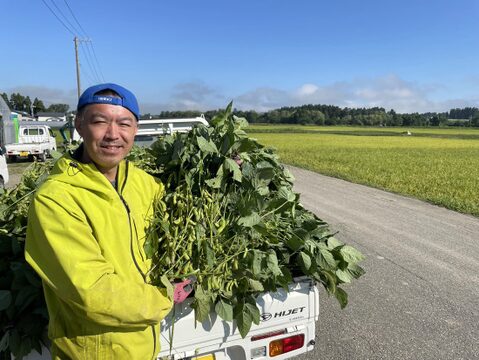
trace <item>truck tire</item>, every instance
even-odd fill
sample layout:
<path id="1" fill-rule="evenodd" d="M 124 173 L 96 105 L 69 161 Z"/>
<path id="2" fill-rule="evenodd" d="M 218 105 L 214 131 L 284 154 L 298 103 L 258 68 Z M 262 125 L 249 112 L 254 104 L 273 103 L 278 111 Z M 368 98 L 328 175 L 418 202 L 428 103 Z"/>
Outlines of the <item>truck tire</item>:
<path id="1" fill-rule="evenodd" d="M 17 158 L 16 155 L 8 155 L 7 158 L 7 162 L 14 163 L 12 162 L 16 162 Z"/>
<path id="2" fill-rule="evenodd" d="M 38 155 L 38 160 L 41 162 L 45 162 L 46 160 L 46 154 L 45 152 Z"/>
<path id="3" fill-rule="evenodd" d="M 3 177 L 0 176 L 0 189 L 4 189 L 5 187 L 5 183 Z"/>

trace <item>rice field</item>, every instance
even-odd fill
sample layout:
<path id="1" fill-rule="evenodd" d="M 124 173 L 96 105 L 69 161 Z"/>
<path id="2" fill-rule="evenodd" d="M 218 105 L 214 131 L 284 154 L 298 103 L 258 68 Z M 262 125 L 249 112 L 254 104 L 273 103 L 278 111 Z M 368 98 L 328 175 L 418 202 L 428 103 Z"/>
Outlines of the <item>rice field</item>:
<path id="1" fill-rule="evenodd" d="M 479 216 L 479 129 L 433 129 L 429 128 L 411 129 L 412 136 L 404 136 L 405 128 L 386 129 L 398 133 L 394 135 L 383 135 L 384 128 L 320 127 L 298 127 L 309 132 L 293 131 L 283 131 L 287 126 L 278 126 L 278 131 L 274 131 L 274 126 L 255 126 L 249 128 L 248 133 L 262 144 L 276 148 L 282 162 L 314 171 L 323 174 L 417 198 L 460 212 Z"/>

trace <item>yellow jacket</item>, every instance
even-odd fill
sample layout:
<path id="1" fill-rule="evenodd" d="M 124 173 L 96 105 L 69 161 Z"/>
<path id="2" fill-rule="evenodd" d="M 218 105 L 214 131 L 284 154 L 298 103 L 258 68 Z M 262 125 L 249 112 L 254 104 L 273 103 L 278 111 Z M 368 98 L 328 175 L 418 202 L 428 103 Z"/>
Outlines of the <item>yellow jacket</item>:
<path id="1" fill-rule="evenodd" d="M 145 228 L 152 213 L 152 199 L 163 194 L 164 186 L 149 175 L 125 161 L 120 164 L 117 179 L 117 191 L 112 185 L 93 165 L 80 163 L 67 154 L 58 160 L 48 179 L 37 191 L 30 206 L 25 251 L 26 260 L 42 278 L 46 301 L 50 318 L 49 327 L 49 336 L 52 341 L 52 354 L 54 359 L 154 359 L 159 351 L 159 323 L 169 312 L 172 305 L 165 292 L 147 283 L 146 274 L 151 266 L 143 250 L 145 238 Z"/>

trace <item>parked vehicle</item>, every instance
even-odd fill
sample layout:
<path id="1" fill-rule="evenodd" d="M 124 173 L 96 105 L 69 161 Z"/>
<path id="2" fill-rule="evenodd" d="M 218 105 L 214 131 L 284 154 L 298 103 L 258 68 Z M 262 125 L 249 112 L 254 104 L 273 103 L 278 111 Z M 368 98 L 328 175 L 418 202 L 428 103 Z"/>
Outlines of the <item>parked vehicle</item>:
<path id="1" fill-rule="evenodd" d="M 18 143 L 6 144 L 7 156 L 8 161 L 15 161 L 19 158 L 28 158 L 32 160 L 35 156 L 39 161 L 45 161 L 48 156 L 50 156 L 51 152 L 57 149 L 55 137 L 50 127 L 46 125 L 20 125 L 18 134 Z"/>
<path id="2" fill-rule="evenodd" d="M 141 146 L 149 146 L 160 136 L 177 132 L 186 132 L 192 129 L 193 126 L 198 124 L 209 125 L 203 115 L 202 116 L 193 118 L 167 119 L 156 119 L 140 120 L 138 125 L 139 125 L 138 133 L 135 137 L 135 144 Z"/>
<path id="3" fill-rule="evenodd" d="M 3 188 L 8 183 L 9 179 L 9 174 L 6 160 L 5 155 L 5 151 L 4 149 L 0 147 L 0 188 Z"/>

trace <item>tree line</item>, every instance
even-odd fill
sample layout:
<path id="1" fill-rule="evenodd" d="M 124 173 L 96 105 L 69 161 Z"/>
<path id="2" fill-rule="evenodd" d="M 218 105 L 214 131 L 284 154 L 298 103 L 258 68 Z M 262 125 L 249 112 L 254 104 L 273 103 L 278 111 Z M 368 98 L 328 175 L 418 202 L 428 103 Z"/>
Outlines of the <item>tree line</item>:
<path id="1" fill-rule="evenodd" d="M 381 107 L 363 108 L 343 108 L 333 105 L 310 104 L 301 106 L 283 107 L 265 112 L 257 112 L 253 110 L 234 110 L 235 115 L 246 118 L 250 123 L 290 124 L 313 125 L 354 125 L 377 126 L 466 126 L 479 127 L 479 109 L 475 107 L 455 108 L 447 112 L 407 113 L 397 113 L 392 109 L 388 111 Z M 66 113 L 70 106 L 66 104 L 52 104 L 46 108 L 42 100 L 36 98 L 32 101 L 29 96 L 24 96 L 18 93 L 13 93 L 9 96 L 5 93 L 0 94 L 11 110 L 24 111 L 34 115 L 40 112 L 55 112 Z M 142 115 L 142 119 L 157 118 L 191 118 L 204 114 L 206 118 L 211 119 L 223 110 L 218 109 L 204 112 L 196 111 L 164 111 L 154 115 L 149 113 Z"/>
<path id="2" fill-rule="evenodd" d="M 47 107 L 44 105 L 43 101 L 37 98 L 36 96 L 33 102 L 29 96 L 24 96 L 19 93 L 13 93 L 9 96 L 5 93 L 1 93 L 2 98 L 4 99 L 9 108 L 13 111 L 23 111 L 28 113 L 33 116 L 40 112 L 51 112 L 64 113 L 68 112 L 69 108 L 69 104 L 52 104 Z"/>
<path id="3" fill-rule="evenodd" d="M 479 127 L 479 109 L 475 107 L 457 108 L 447 112 L 437 113 L 433 112 L 423 113 L 397 113 L 393 110 L 387 111 L 382 107 L 362 108 L 342 108 L 332 105 L 310 105 L 294 106 L 296 107 L 284 107 L 260 113 L 253 110 L 244 111 L 235 109 L 233 114 L 247 119 L 249 123 L 291 124 L 312 125 L 355 125 L 378 126 L 468 126 Z M 145 114 L 142 118 L 179 118 L 196 117 L 203 113 L 208 120 L 223 110 L 210 110 L 202 113 L 198 111 L 163 111 L 158 115 Z"/>

